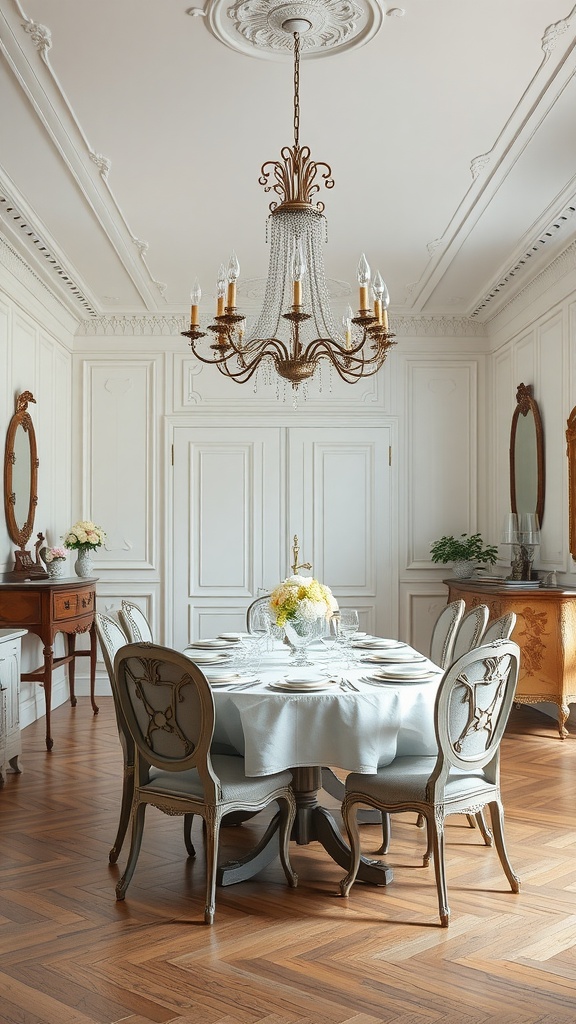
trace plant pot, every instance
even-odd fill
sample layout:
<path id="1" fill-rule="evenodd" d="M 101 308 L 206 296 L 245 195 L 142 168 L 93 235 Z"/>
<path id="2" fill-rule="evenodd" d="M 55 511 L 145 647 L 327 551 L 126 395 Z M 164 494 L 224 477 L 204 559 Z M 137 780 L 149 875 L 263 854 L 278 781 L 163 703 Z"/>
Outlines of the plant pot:
<path id="1" fill-rule="evenodd" d="M 468 578 L 472 576 L 476 566 L 476 563 L 472 561 L 460 561 L 453 563 L 452 572 L 455 577 L 461 579 Z"/>

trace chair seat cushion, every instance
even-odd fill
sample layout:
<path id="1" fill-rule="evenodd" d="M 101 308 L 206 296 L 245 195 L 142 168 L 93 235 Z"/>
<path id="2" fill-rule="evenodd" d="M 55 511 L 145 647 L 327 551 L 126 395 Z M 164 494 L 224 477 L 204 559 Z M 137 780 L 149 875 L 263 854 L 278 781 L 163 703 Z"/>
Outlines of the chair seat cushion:
<path id="1" fill-rule="evenodd" d="M 379 769 L 377 773 L 372 775 L 352 773 L 346 777 L 346 792 L 356 792 L 365 794 L 388 805 L 399 803 L 422 802 L 426 800 L 426 787 L 437 760 L 436 756 L 424 757 L 405 756 L 396 758 L 393 762 Z M 445 789 L 445 802 L 469 797 L 472 801 L 475 795 L 497 793 L 497 787 L 488 781 L 481 769 L 476 773 L 465 773 L 453 768 L 448 778 Z"/>
<path id="2" fill-rule="evenodd" d="M 292 779 L 290 770 L 263 777 L 249 778 L 244 775 L 244 758 L 236 756 L 212 755 L 213 768 L 221 783 L 222 801 L 238 803 L 245 801 L 252 803 L 260 803 L 266 800 L 269 794 L 280 788 L 290 787 Z M 199 801 L 204 802 L 204 792 L 200 778 L 196 769 L 179 772 L 172 772 L 155 769 L 154 775 L 142 789 L 148 792 L 156 792 L 164 796 L 171 794 L 182 797 L 187 796 Z"/>

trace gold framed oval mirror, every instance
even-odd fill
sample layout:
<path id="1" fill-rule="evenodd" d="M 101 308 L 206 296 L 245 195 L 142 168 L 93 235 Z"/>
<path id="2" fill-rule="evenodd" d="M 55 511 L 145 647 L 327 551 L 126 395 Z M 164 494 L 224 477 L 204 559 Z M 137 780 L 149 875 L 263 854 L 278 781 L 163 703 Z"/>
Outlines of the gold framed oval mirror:
<path id="1" fill-rule="evenodd" d="M 14 573 L 41 576 L 48 575 L 39 560 L 37 551 L 35 562 L 26 549 L 26 545 L 32 535 L 38 498 L 37 489 L 39 460 L 38 462 L 36 435 L 31 417 L 27 410 L 29 402 L 36 403 L 32 393 L 26 390 L 16 398 L 16 410 L 10 421 L 6 438 L 4 468 L 4 499 L 5 515 L 8 532 L 12 542 L 19 547 L 15 552 Z"/>
<path id="2" fill-rule="evenodd" d="M 576 560 L 576 405 L 568 416 L 566 433 L 568 465 L 568 492 L 569 514 L 569 548 L 572 558 Z"/>
<path id="3" fill-rule="evenodd" d="M 545 482 L 544 447 L 542 423 L 538 405 L 533 397 L 532 386 L 521 383 L 517 388 L 516 399 L 517 403 L 512 420 L 510 440 L 510 489 L 511 511 L 518 514 L 527 513 L 536 513 L 541 526 L 544 512 Z"/>

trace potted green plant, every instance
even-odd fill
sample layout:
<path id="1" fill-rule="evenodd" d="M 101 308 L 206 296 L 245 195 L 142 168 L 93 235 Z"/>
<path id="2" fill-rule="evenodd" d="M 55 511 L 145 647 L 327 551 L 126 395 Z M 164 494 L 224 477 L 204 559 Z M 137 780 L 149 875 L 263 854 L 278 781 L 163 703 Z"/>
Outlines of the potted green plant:
<path id="1" fill-rule="evenodd" d="M 494 564 L 498 555 L 498 548 L 493 545 L 485 545 L 479 532 L 470 536 L 463 532 L 458 538 L 451 536 L 444 536 L 431 544 L 430 550 L 432 561 L 436 563 L 453 563 L 453 574 L 460 578 L 466 578 L 472 575 L 476 565 L 480 563 Z"/>

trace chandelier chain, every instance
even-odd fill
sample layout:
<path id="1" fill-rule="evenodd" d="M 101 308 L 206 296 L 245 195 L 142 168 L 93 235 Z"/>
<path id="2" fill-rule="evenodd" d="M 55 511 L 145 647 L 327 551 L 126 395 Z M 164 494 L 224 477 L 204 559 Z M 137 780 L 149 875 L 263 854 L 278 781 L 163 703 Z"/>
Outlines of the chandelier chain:
<path id="1" fill-rule="evenodd" d="M 299 145 L 300 103 L 299 98 L 299 83 L 300 61 L 300 36 L 297 31 L 294 35 L 294 144 L 297 149 Z"/>

